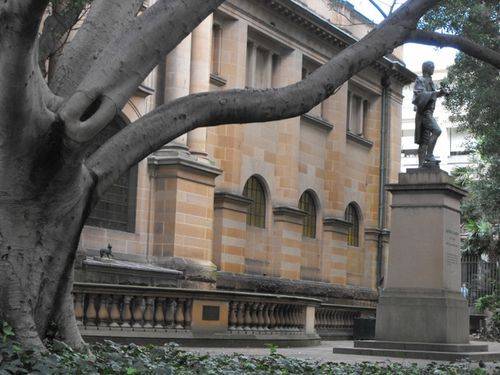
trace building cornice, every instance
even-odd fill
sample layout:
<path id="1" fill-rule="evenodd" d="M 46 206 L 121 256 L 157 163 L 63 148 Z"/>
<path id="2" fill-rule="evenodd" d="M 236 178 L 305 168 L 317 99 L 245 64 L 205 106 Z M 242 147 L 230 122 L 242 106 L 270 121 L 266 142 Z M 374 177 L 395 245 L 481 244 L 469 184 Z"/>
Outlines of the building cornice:
<path id="1" fill-rule="evenodd" d="M 341 49 L 343 49 L 357 42 L 358 39 L 321 16 L 297 0 L 258 0 L 269 6 L 282 15 L 288 18 L 298 25 L 309 30 L 321 38 Z M 392 76 L 400 82 L 404 84 L 410 84 L 416 79 L 416 75 L 404 66 L 402 62 L 384 57 L 372 63 L 372 68 L 384 74 Z"/>

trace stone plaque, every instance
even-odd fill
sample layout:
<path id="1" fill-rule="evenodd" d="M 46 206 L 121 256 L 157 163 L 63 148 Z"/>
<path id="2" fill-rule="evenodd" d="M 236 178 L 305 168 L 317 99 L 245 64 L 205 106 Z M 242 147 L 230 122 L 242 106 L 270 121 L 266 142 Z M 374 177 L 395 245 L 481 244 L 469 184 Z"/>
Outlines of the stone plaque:
<path id="1" fill-rule="evenodd" d="M 218 306 L 203 305 L 202 310 L 202 320 L 207 321 L 216 321 L 220 320 L 220 307 Z"/>

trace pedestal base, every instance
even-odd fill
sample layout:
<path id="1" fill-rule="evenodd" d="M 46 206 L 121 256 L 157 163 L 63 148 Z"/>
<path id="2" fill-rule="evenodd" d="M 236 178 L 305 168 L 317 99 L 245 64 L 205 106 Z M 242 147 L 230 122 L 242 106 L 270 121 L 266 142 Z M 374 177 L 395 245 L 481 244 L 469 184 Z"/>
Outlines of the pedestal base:
<path id="1" fill-rule="evenodd" d="M 414 288 L 391 288 L 383 291 L 380 297 L 377 309 L 376 334 L 376 339 L 382 341 L 411 342 L 418 342 L 446 344 L 469 344 L 469 329 L 467 301 L 457 292 L 438 290 L 425 290 Z"/>
<path id="2" fill-rule="evenodd" d="M 468 359 L 476 361 L 496 361 L 500 360 L 500 352 L 488 352 L 488 344 L 442 344 L 436 343 L 432 344 L 426 343 L 379 341 L 373 341 L 354 341 L 354 347 L 334 347 L 332 352 L 340 354 L 363 355 L 382 357 L 387 357 L 449 361 L 456 361 L 464 359 Z"/>

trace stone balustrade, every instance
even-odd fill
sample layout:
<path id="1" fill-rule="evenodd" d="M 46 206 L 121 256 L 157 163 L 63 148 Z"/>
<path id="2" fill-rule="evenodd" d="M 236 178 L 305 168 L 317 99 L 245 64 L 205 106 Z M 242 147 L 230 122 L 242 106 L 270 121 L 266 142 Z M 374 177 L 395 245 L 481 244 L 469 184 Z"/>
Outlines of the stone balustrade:
<path id="1" fill-rule="evenodd" d="M 375 316 L 376 307 L 366 306 L 339 305 L 322 303 L 315 311 L 315 327 L 321 338 L 351 338 L 352 336 L 354 324 L 354 319 L 360 317 Z"/>
<path id="2" fill-rule="evenodd" d="M 186 330 L 190 328 L 191 322 L 191 316 L 192 298 L 179 298 L 172 296 L 136 295 L 132 295 L 124 291 L 100 291 L 96 292 L 74 292 L 75 314 L 78 324 L 87 328 L 95 327 L 102 329 L 106 327 L 113 328 L 124 328 L 166 330 L 170 329 L 179 330 Z"/>
<path id="3" fill-rule="evenodd" d="M 227 345 L 228 340 L 244 340 L 246 345 L 261 344 L 267 342 L 280 343 L 288 345 L 311 345 L 319 342 L 314 323 L 315 311 L 321 301 L 310 298 L 259 293 L 252 293 L 216 290 L 205 290 L 127 285 L 75 283 L 73 292 L 76 318 L 83 336 L 90 341 L 106 339 L 123 342 L 164 342 L 171 341 L 217 345 Z"/>
<path id="4" fill-rule="evenodd" d="M 247 331 L 260 333 L 265 332 L 277 332 L 281 333 L 288 332 L 304 332 L 306 316 L 305 315 L 306 307 L 287 303 L 260 302 L 244 301 L 231 301 L 229 305 L 229 330 L 234 332 L 241 331 Z"/>

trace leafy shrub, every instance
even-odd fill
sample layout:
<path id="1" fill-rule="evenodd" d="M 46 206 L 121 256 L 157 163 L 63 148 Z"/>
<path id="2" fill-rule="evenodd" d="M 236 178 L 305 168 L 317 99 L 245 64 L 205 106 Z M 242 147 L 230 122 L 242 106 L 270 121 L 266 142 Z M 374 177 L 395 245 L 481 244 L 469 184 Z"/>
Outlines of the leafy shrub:
<path id="1" fill-rule="evenodd" d="M 76 352 L 61 342 L 55 341 L 49 344 L 47 353 L 36 353 L 24 350 L 12 340 L 9 328 L 5 325 L 2 329 L 2 337 L 9 336 L 0 343 L 0 375 L 15 374 L 83 374 L 87 375 L 100 374 L 113 374 L 136 375 L 140 374 L 185 375 L 214 375 L 225 374 L 230 375 L 243 374 L 262 375 L 266 374 L 281 375 L 315 375 L 326 374 L 330 375 L 379 374 L 441 375 L 448 374 L 456 375 L 463 374 L 480 375 L 487 374 L 486 370 L 468 362 L 461 362 L 450 364 L 431 363 L 422 367 L 415 364 L 405 365 L 390 362 L 376 363 L 365 362 L 352 364 L 330 362 L 321 364 L 315 361 L 286 357 L 277 353 L 276 346 L 270 346 L 270 354 L 262 357 L 252 357 L 241 354 L 221 355 L 203 355 L 182 350 L 174 343 L 161 346 L 148 345 L 140 346 L 134 344 L 122 345 L 107 341 L 89 346 L 89 351 L 85 353 Z"/>
<path id="2" fill-rule="evenodd" d="M 495 295 L 487 295 L 477 299 L 475 305 L 476 309 L 480 312 L 484 312 L 487 309 L 493 310 L 498 307 L 500 307 L 500 300 L 499 302 Z"/>
<path id="3" fill-rule="evenodd" d="M 500 299 L 495 295 L 489 295 L 481 297 L 477 300 L 475 306 L 478 311 L 483 312 L 488 309 L 492 312 L 492 315 L 487 317 L 485 322 L 485 326 L 481 328 L 479 332 L 475 336 L 476 338 L 491 341 L 496 341 L 500 342 Z"/>

